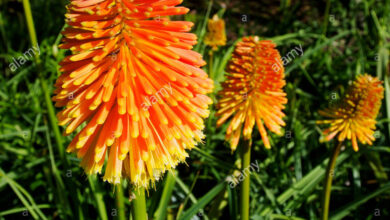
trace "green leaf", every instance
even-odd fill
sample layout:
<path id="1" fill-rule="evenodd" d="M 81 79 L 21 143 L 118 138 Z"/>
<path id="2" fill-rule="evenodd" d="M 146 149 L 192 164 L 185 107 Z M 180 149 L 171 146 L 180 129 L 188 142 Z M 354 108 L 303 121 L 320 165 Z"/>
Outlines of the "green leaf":
<path id="1" fill-rule="evenodd" d="M 234 188 L 228 187 L 228 199 L 229 209 L 230 219 L 238 219 L 238 203 L 237 201 L 239 200 L 237 194 L 236 188 Z"/>
<path id="2" fill-rule="evenodd" d="M 18 213 L 26 211 L 26 208 L 24 207 L 17 207 L 19 208 L 14 208 L 0 212 L 0 216 L 4 216 Z M 45 209 L 54 208 L 52 207 L 48 204 L 40 204 L 36 206 L 40 209 Z"/>
<path id="3" fill-rule="evenodd" d="M 310 56 L 314 55 L 314 54 L 326 46 L 339 39 L 346 36 L 352 32 L 350 31 L 344 31 L 339 34 L 327 40 L 313 48 L 306 50 L 302 56 L 296 59 L 292 65 L 290 67 L 286 68 L 285 74 L 286 76 L 289 75 L 290 72 L 301 65 L 301 64 L 304 60 L 308 60 Z"/>
<path id="4" fill-rule="evenodd" d="M 155 213 L 154 214 L 154 218 L 152 219 L 160 220 L 164 220 L 166 217 L 167 212 L 169 203 L 171 198 L 172 193 L 175 185 L 175 181 L 174 174 L 173 174 L 170 172 L 168 172 L 165 182 L 164 187 L 159 205 Z"/>
<path id="5" fill-rule="evenodd" d="M 178 177 L 180 176 L 174 176 L 176 181 L 178 185 L 188 197 L 191 202 L 195 204 L 195 203 L 199 202 L 198 201 L 192 193 L 190 188 L 186 186 L 186 184 Z M 208 217 L 204 215 L 204 210 L 202 209 L 200 209 L 199 212 L 201 214 L 204 216 L 204 220 L 208 220 Z M 193 184 L 197 181 L 195 180 L 194 180 Z M 179 216 L 180 212 L 180 208 L 178 214 Z M 194 185 L 190 186 L 193 187 Z"/>
<path id="6" fill-rule="evenodd" d="M 285 204 L 289 200 L 290 200 L 286 206 L 286 208 L 296 207 L 302 205 L 302 200 L 306 198 L 323 179 L 326 170 L 326 166 L 328 162 L 328 159 L 326 159 L 307 174 L 299 181 L 294 184 L 280 195 L 276 200 L 278 204 Z M 350 156 L 349 152 L 344 152 L 340 154 L 337 160 L 337 164 L 336 165 L 341 163 L 346 160 Z M 261 212 L 261 216 L 264 216 L 268 214 L 272 211 L 272 208 L 268 207 Z M 291 201 L 291 196 L 293 198 Z"/>
<path id="7" fill-rule="evenodd" d="M 208 204 L 210 203 L 212 199 L 226 187 L 226 183 L 224 181 L 216 186 L 205 195 L 195 204 L 185 212 L 184 212 L 182 216 L 179 220 L 190 220 L 199 210 L 203 208 Z"/>
<path id="8" fill-rule="evenodd" d="M 47 218 L 46 217 L 38 207 L 31 195 L 24 188 L 14 181 L 8 177 L 6 173 L 0 168 L 0 176 L 2 176 L 7 182 L 23 204 L 31 214 L 34 219 L 42 219 L 46 220 Z"/>
<path id="9" fill-rule="evenodd" d="M 203 45 L 203 39 L 206 33 L 207 26 L 208 20 L 210 16 L 211 11 L 213 3 L 213 1 L 211 0 L 209 3 L 206 14 L 205 14 L 203 22 L 201 27 L 200 25 L 200 29 L 197 30 L 196 34 L 198 37 L 198 44 L 196 45 L 194 50 L 199 52 L 201 45 Z"/>
<path id="10" fill-rule="evenodd" d="M 287 216 L 279 214 L 270 214 L 269 216 L 271 220 L 275 219 L 278 220 L 304 220 L 304 218 L 297 217 L 293 216 Z"/>
<path id="11" fill-rule="evenodd" d="M 97 183 L 97 179 L 96 176 L 88 176 L 88 180 L 90 184 L 91 192 L 93 194 L 96 201 L 96 205 L 98 210 L 99 215 L 102 220 L 108 220 L 107 213 L 104 201 L 104 196 L 103 192 L 99 190 L 99 187 Z"/>
<path id="12" fill-rule="evenodd" d="M 383 185 L 382 187 L 368 194 L 364 195 L 360 197 L 354 201 L 348 204 L 336 211 L 335 212 L 333 215 L 331 212 L 331 216 L 330 219 L 335 220 L 342 219 L 345 217 L 352 211 L 369 200 L 385 192 L 390 192 L 390 183 Z"/>

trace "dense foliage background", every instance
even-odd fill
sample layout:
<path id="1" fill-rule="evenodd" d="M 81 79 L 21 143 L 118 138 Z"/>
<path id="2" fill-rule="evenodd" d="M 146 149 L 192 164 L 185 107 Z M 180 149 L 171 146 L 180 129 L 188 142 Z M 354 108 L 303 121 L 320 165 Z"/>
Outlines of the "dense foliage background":
<path id="1" fill-rule="evenodd" d="M 183 4 L 191 9 L 190 13 L 183 17 L 196 23 L 193 31 L 200 39 L 196 48 L 208 61 L 208 48 L 202 42 L 206 29 L 205 21 L 216 12 L 224 16 L 229 43 L 214 55 L 216 91 L 220 89 L 219 83 L 223 80 L 224 70 L 237 38 L 248 35 L 256 35 L 276 42 L 283 57 L 297 47 L 303 48 L 303 53 L 292 58 L 286 66 L 286 90 L 289 101 L 285 109 L 287 126 L 282 137 L 272 135 L 272 150 L 264 150 L 259 133 L 254 131 L 253 139 L 252 162 L 259 162 L 260 172 L 252 172 L 251 195 L 251 219 L 319 219 L 321 197 L 326 162 L 334 142 L 320 143 L 321 132 L 314 120 L 320 119 L 318 110 L 334 103 L 343 93 L 347 85 L 357 74 L 368 73 L 378 77 L 385 82 L 386 92 L 377 126 L 376 141 L 372 147 L 360 144 L 360 152 L 354 153 L 350 143 L 346 143 L 341 154 L 335 171 L 330 209 L 332 219 L 373 219 L 390 217 L 390 182 L 388 176 L 390 172 L 390 95 L 389 90 L 390 0 L 375 0 L 327 1 L 312 1 L 307 0 L 297 1 L 283 0 L 241 1 L 237 0 L 195 1 L 185 0 Z M 83 172 L 76 156 L 59 151 L 49 122 L 39 74 L 45 79 L 51 94 L 53 82 L 59 74 L 58 62 L 63 58 L 66 52 L 57 48 L 61 38 L 60 32 L 64 26 L 65 0 L 32 0 L 31 4 L 43 65 L 42 71 L 38 72 L 33 62 L 29 61 L 13 72 L 8 65 L 31 47 L 22 2 L 17 0 L 0 0 L 0 160 L 0 219 L 116 219 L 123 213 L 130 214 L 127 183 L 116 187 L 102 181 L 102 176 L 87 177 Z M 179 166 L 175 176 L 170 176 L 149 190 L 148 207 L 149 218 L 174 219 L 236 219 L 238 214 L 238 201 L 239 187 L 231 188 L 224 180 L 239 169 L 238 153 L 232 154 L 223 137 L 227 127 L 215 128 L 216 118 L 213 110 L 210 119 L 206 120 L 206 140 L 190 153 L 187 163 Z M 64 137 L 65 147 L 73 137 Z"/>

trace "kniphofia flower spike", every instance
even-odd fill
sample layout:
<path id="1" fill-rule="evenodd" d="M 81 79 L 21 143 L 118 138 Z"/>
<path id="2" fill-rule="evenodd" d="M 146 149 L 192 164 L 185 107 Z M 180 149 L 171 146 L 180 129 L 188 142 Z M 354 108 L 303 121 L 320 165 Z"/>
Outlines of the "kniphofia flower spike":
<path id="1" fill-rule="evenodd" d="M 221 117 L 217 122 L 218 126 L 222 125 L 228 118 L 233 117 L 226 131 L 226 139 L 230 142 L 231 148 L 234 152 L 238 144 L 242 130 L 244 139 L 250 140 L 255 122 L 256 123 L 266 148 L 271 148 L 265 127 L 277 134 L 281 134 L 281 126 L 286 125 L 282 119 L 284 115 L 282 111 L 287 101 L 286 95 L 283 90 L 286 83 L 284 79 L 284 69 L 279 52 L 275 48 L 276 45 L 270 41 L 265 40 L 261 40 L 257 37 L 245 37 L 237 45 L 230 61 L 227 67 L 227 75 L 226 79 L 222 84 L 223 89 L 219 94 L 221 97 L 217 105 L 218 110 L 217 115 Z"/>
<path id="2" fill-rule="evenodd" d="M 372 143 L 375 139 L 374 135 L 376 120 L 381 104 L 383 98 L 384 89 L 380 80 L 367 74 L 365 74 L 357 77 L 348 90 L 345 96 L 338 104 L 334 106 L 319 112 L 322 115 L 331 119 L 317 121 L 318 124 L 328 124 L 331 126 L 323 131 L 325 136 L 324 140 L 329 141 L 337 136 L 339 141 L 341 142 L 347 139 L 352 141 L 353 150 L 358 151 L 358 145 L 357 140 L 364 144 L 372 145 Z"/>
<path id="3" fill-rule="evenodd" d="M 205 65 L 201 55 L 190 50 L 197 41 L 196 35 L 188 33 L 193 25 L 190 21 L 170 21 L 161 17 L 165 16 L 186 14 L 189 10 L 183 7 L 176 7 L 183 0 L 72 0 L 67 7 L 66 21 L 69 26 L 63 33 L 64 37 L 61 48 L 70 49 L 72 53 L 60 63 L 62 74 L 57 80 L 54 100 L 58 107 L 66 108 L 57 114 L 60 125 L 67 125 L 65 134 L 69 134 L 81 127 L 68 148 L 68 152 L 76 152 L 87 174 L 100 173 L 108 153 L 108 159 L 105 169 L 104 180 L 117 184 L 122 177 L 127 177 L 134 185 L 146 187 L 160 177 L 165 171 L 173 168 L 187 157 L 186 149 L 192 149 L 203 137 L 203 119 L 209 115 L 208 106 L 213 101 L 205 95 L 212 91 L 213 83 L 200 67 Z"/>

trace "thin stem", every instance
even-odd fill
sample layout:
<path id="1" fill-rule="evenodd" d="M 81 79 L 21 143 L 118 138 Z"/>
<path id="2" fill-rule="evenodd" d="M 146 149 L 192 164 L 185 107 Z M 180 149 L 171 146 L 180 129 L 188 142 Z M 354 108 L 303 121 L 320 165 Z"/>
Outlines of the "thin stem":
<path id="1" fill-rule="evenodd" d="M 164 186 L 162 194 L 160 198 L 160 202 L 158 206 L 156 213 L 155 211 L 154 217 L 153 219 L 157 220 L 161 220 L 166 219 L 167 209 L 168 206 L 170 201 L 174 186 L 176 181 L 175 180 L 174 173 L 168 172 L 164 185 Z"/>
<path id="2" fill-rule="evenodd" d="M 322 206 L 322 220 L 327 220 L 328 218 L 329 211 L 329 207 L 331 192 L 332 181 L 334 174 L 334 170 L 336 163 L 337 158 L 340 152 L 341 146 L 342 146 L 342 142 L 338 142 L 336 146 L 334 148 L 331 157 L 329 161 L 325 175 L 325 181 L 323 197 Z"/>
<path id="3" fill-rule="evenodd" d="M 241 204 L 240 202 L 241 208 L 241 220 L 249 220 L 249 204 L 250 184 L 250 173 L 248 173 L 248 177 L 247 175 L 244 180 L 241 184 Z M 251 144 L 251 140 L 245 140 L 242 145 L 242 172 L 244 173 L 246 168 L 250 166 L 250 162 Z"/>
<path id="4" fill-rule="evenodd" d="M 209 51 L 209 74 L 211 79 L 214 80 L 213 67 L 213 55 L 214 53 L 212 49 Z"/>
<path id="5" fill-rule="evenodd" d="M 132 202 L 132 208 L 133 220 L 147 220 L 146 204 L 145 197 L 145 189 L 142 187 L 140 187 L 134 190 L 135 199 Z"/>
<path id="6" fill-rule="evenodd" d="M 116 204 L 118 211 L 118 220 L 124 220 L 126 219 L 125 214 L 125 207 L 124 202 L 123 191 L 122 184 L 118 184 L 116 187 Z"/>
<path id="7" fill-rule="evenodd" d="M 213 55 L 214 53 L 212 49 L 209 52 L 209 64 L 208 62 L 209 74 L 210 78 L 214 81 L 213 67 Z M 212 120 L 214 117 L 215 112 L 214 105 L 211 105 L 210 108 L 210 114 L 208 118 L 207 119 L 207 129 L 212 129 Z M 215 89 L 214 91 L 210 93 L 209 97 L 210 97 L 213 103 L 215 103 Z M 210 136 L 206 136 L 206 143 L 209 143 L 210 141 Z"/>
<path id="8" fill-rule="evenodd" d="M 35 59 L 39 77 L 41 88 L 43 93 L 48 113 L 50 123 L 53 130 L 56 142 L 58 147 L 59 153 L 61 160 L 65 162 L 65 165 L 67 165 L 67 161 L 65 157 L 65 152 L 60 131 L 58 126 L 56 117 L 53 105 L 50 96 L 49 92 L 48 87 L 42 73 L 41 61 L 38 53 L 35 53 Z M 23 5 L 29 33 L 31 44 L 38 47 L 38 43 L 33 19 L 29 0 L 23 0 Z"/>
<path id="9" fill-rule="evenodd" d="M 36 45 L 38 45 L 37 40 L 35 28 L 33 19 L 31 9 L 29 0 L 23 0 L 23 4 L 26 20 L 28 29 L 31 42 L 33 46 Z M 36 58 L 40 59 L 39 58 L 39 54 L 37 54 L 35 53 Z"/>
<path id="10" fill-rule="evenodd" d="M 331 0 L 327 0 L 326 2 L 326 6 L 324 18 L 323 28 L 322 32 L 323 36 L 326 36 L 327 29 L 329 21 L 329 17 L 331 2 Z"/>
<path id="11" fill-rule="evenodd" d="M 65 163 L 65 167 L 69 166 L 68 165 L 68 162 L 66 157 L 65 156 L 65 151 L 64 146 L 62 141 L 62 137 L 58 126 L 57 124 L 57 120 L 54 108 L 52 104 L 47 84 L 46 83 L 42 76 L 39 76 L 41 87 L 44 94 L 44 97 L 48 113 L 50 123 L 54 133 L 55 138 L 58 148 L 60 159 Z"/>

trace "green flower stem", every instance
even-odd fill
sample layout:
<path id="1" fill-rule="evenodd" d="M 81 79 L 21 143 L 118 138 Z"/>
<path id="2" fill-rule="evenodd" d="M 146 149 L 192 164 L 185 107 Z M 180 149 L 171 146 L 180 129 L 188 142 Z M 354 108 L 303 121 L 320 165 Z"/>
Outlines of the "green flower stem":
<path id="1" fill-rule="evenodd" d="M 334 170 L 336 163 L 337 158 L 340 152 L 341 146 L 342 146 L 342 142 L 338 142 L 336 146 L 334 148 L 325 173 L 325 182 L 323 195 L 322 208 L 322 220 L 326 220 L 328 219 L 329 211 L 329 206 L 331 193 L 332 179 L 334 174 Z"/>
<path id="2" fill-rule="evenodd" d="M 40 83 L 43 94 L 44 92 L 44 97 L 48 113 L 50 123 L 53 130 L 56 142 L 58 147 L 59 153 L 61 160 L 65 162 L 65 165 L 67 165 L 67 161 L 65 157 L 65 152 L 60 131 L 58 126 L 53 104 L 52 103 L 49 92 L 48 87 L 45 80 L 42 75 L 41 61 L 38 53 L 35 53 L 35 60 L 39 76 Z M 33 46 L 38 45 L 32 14 L 29 0 L 23 0 L 23 5 L 29 33 L 30 39 Z"/>
<path id="3" fill-rule="evenodd" d="M 126 219 L 125 214 L 125 207 L 124 202 L 123 191 L 122 184 L 118 184 L 116 187 L 116 204 L 118 211 L 118 220 L 124 220 Z"/>
<path id="4" fill-rule="evenodd" d="M 249 220 L 249 201 L 250 195 L 249 197 L 250 191 L 250 172 L 248 175 L 241 184 L 241 200 L 240 204 L 241 208 L 241 220 Z M 242 165 L 241 169 L 244 170 L 241 172 L 244 172 L 245 168 L 249 167 L 250 165 L 251 141 L 252 142 L 251 140 L 244 140 L 243 144 L 242 145 Z"/>
<path id="5" fill-rule="evenodd" d="M 30 38 L 32 45 L 37 45 L 37 40 L 35 28 L 33 19 L 32 15 L 31 8 L 29 0 L 23 0 L 23 4 L 26 20 L 29 33 Z M 36 54 L 35 52 L 35 56 L 39 61 L 39 54 Z"/>
<path id="6" fill-rule="evenodd" d="M 209 65 L 208 63 L 209 67 L 209 75 L 212 80 L 216 80 L 214 79 L 213 68 L 213 59 L 214 51 L 211 49 L 209 52 Z"/>
<path id="7" fill-rule="evenodd" d="M 142 187 L 140 187 L 134 190 L 135 199 L 132 202 L 132 208 L 133 220 L 147 220 L 146 204 L 145 197 L 145 189 Z"/>

